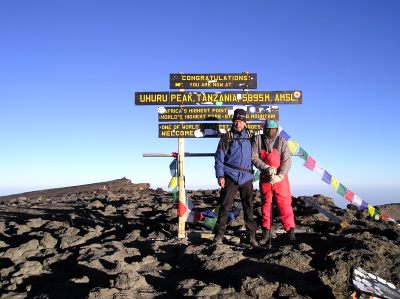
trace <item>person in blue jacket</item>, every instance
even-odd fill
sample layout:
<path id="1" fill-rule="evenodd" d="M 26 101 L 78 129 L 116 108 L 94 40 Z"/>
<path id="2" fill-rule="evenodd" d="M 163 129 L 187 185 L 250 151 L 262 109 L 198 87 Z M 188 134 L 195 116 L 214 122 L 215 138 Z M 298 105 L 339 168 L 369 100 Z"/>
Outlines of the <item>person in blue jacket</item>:
<path id="1" fill-rule="evenodd" d="M 243 208 L 245 225 L 248 237 L 248 242 L 252 245 L 257 245 L 255 238 L 255 234 L 257 225 L 253 218 L 253 169 L 251 157 L 252 147 L 251 143 L 252 133 L 246 129 L 246 111 L 243 109 L 235 109 L 230 131 L 222 135 L 215 153 L 215 171 L 218 184 L 221 188 L 221 204 L 219 210 L 217 223 L 214 229 L 215 235 L 213 243 L 216 245 L 221 245 L 228 218 L 228 213 L 232 206 L 236 192 L 239 191 Z"/>

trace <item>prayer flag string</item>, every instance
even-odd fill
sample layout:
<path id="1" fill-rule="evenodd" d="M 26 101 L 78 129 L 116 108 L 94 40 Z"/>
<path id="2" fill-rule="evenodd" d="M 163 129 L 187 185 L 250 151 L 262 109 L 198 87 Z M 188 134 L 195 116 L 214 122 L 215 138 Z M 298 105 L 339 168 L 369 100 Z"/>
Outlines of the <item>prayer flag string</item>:
<path id="1" fill-rule="evenodd" d="M 339 181 L 336 177 L 332 175 L 326 170 L 305 150 L 301 147 L 297 141 L 292 138 L 289 134 L 280 127 L 279 128 L 279 135 L 287 141 L 288 147 L 291 154 L 299 157 L 304 160 L 303 166 L 307 168 L 312 171 L 316 172 L 320 177 L 322 181 L 329 185 L 339 194 L 352 204 L 356 206 L 359 210 L 363 210 L 367 209 L 370 216 L 376 219 L 384 218 L 393 221 L 397 222 L 387 215 L 383 213 L 378 209 L 369 204 L 352 191 Z"/>

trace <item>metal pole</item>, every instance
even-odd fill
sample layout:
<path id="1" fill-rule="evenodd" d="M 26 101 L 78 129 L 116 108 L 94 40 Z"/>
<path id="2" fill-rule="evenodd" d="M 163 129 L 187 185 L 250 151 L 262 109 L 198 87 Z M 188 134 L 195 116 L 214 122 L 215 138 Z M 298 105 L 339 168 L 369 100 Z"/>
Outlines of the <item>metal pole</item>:
<path id="1" fill-rule="evenodd" d="M 180 205 L 186 206 L 186 199 L 184 181 L 184 155 L 185 157 L 184 148 L 184 139 L 179 137 L 178 142 L 178 186 L 179 190 L 178 215 L 179 219 L 178 226 L 178 238 L 186 238 L 185 229 L 185 215 L 179 215 L 179 214 L 180 208 L 179 210 Z"/>
<path id="2" fill-rule="evenodd" d="M 160 153 L 147 153 L 143 154 L 143 157 L 177 157 L 178 154 L 175 152 L 173 152 L 168 154 Z M 213 157 L 214 155 L 214 153 L 191 153 L 185 152 L 184 155 L 186 157 Z"/>
<path id="3" fill-rule="evenodd" d="M 173 152 L 168 154 L 160 153 L 145 153 L 141 156 L 146 157 L 176 157 L 177 155 L 177 153 Z M 184 155 L 186 157 L 214 157 L 215 154 L 213 153 L 193 153 L 185 152 Z M 303 156 L 303 154 L 301 153 L 295 153 L 297 154 L 292 154 L 292 156 Z"/>
<path id="4" fill-rule="evenodd" d="M 174 157 L 172 153 L 168 154 L 156 153 L 146 153 L 142 155 L 144 156 L 142 157 Z"/>
<path id="5" fill-rule="evenodd" d="M 212 153 L 190 153 L 186 152 L 185 155 L 185 157 L 212 157 L 216 154 Z"/>

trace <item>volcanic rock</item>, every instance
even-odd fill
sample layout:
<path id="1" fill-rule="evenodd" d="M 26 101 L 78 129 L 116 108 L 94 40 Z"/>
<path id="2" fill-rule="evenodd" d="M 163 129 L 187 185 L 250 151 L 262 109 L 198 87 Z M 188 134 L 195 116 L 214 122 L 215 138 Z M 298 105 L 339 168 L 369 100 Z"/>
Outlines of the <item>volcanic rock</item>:
<path id="1" fill-rule="evenodd" d="M 0 198 L 0 296 L 7 298 L 173 298 L 181 297 L 210 298 L 272 298 L 276 297 L 297 298 L 347 298 L 355 291 L 351 279 L 352 267 L 359 267 L 396 285 L 400 286 L 400 226 L 394 221 L 372 219 L 367 212 L 359 211 L 353 207 L 342 209 L 335 206 L 332 199 L 319 194 L 307 198 L 336 216 L 330 218 L 304 203 L 304 197 L 293 198 L 293 206 L 295 213 L 297 244 L 290 245 L 278 216 L 273 221 L 271 246 L 248 246 L 246 242 L 243 218 L 243 213 L 228 224 L 223 245 L 211 246 L 212 232 L 198 223 L 186 223 L 187 238 L 177 239 L 178 220 L 177 204 L 173 202 L 172 194 L 160 188 L 152 191 L 149 184 L 135 184 L 124 178 L 119 180 L 85 185 L 30 192 Z M 220 194 L 219 190 L 188 190 L 187 194 L 198 211 L 216 208 Z M 255 190 L 255 220 L 260 224 L 261 208 L 260 191 Z M 381 208 L 394 219 L 398 219 L 399 204 L 390 204 Z M 261 230 L 257 231 L 257 239 L 261 239 Z M 331 219 L 344 220 L 339 223 Z M 274 214 L 279 215 L 275 206 Z"/>

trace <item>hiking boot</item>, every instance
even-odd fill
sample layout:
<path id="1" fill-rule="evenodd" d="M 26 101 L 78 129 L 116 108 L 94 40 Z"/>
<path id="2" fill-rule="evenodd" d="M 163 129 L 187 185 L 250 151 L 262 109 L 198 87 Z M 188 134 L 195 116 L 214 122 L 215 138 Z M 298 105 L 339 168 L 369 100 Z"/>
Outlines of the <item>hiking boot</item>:
<path id="1" fill-rule="evenodd" d="M 255 238 L 255 231 L 251 231 L 253 232 L 249 232 L 248 238 L 249 236 L 248 243 L 253 246 L 257 246 L 258 244 Z"/>
<path id="2" fill-rule="evenodd" d="M 291 229 L 287 232 L 288 234 L 289 243 L 291 244 L 295 244 L 296 242 L 295 234 L 294 232 L 294 228 L 289 228 Z"/>
<path id="3" fill-rule="evenodd" d="M 270 234 L 271 232 L 270 230 L 263 227 L 262 230 L 262 238 L 259 242 L 260 245 L 264 245 L 268 242 L 270 238 Z"/>
<path id="4" fill-rule="evenodd" d="M 217 235 L 216 235 L 213 240 L 212 245 L 219 246 L 217 245 L 222 245 L 223 243 L 223 236 Z"/>

